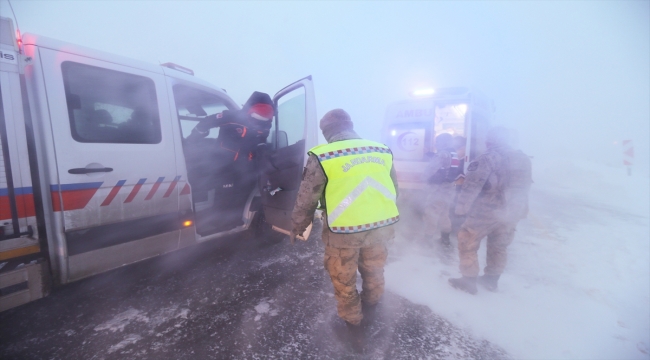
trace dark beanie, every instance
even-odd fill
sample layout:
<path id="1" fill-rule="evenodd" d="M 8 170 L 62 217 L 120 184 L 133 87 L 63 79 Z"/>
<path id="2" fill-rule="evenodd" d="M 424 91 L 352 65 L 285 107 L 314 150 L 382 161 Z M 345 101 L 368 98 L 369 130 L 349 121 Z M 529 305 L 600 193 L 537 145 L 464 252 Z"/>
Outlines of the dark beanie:
<path id="1" fill-rule="evenodd" d="M 340 132 L 346 130 L 353 130 L 353 123 L 348 113 L 341 109 L 335 109 L 326 113 L 320 121 L 320 129 L 324 132 L 335 133 Z"/>

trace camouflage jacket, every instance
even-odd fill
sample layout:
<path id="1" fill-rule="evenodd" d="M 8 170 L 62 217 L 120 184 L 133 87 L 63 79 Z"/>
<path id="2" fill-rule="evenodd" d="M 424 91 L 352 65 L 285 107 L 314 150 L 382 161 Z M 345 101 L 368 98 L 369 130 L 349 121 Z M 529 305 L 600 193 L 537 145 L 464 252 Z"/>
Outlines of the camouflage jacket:
<path id="1" fill-rule="evenodd" d="M 323 170 L 316 156 L 310 155 L 305 166 L 297 198 L 292 215 L 293 231 L 298 234 L 302 234 L 305 229 L 312 221 L 319 201 L 323 195 L 327 179 Z M 348 234 L 333 233 L 329 228 L 327 221 L 327 216 L 323 212 L 323 229 L 322 238 L 325 244 L 333 247 L 346 248 L 359 248 L 372 245 L 392 239 L 394 235 L 394 229 L 391 225 L 363 232 Z M 353 131 L 345 131 L 331 137 L 328 142 L 331 142 L 361 138 Z M 397 190 L 397 182 L 395 170 L 393 168 L 390 175 Z"/>
<path id="2" fill-rule="evenodd" d="M 520 151 L 516 151 L 507 147 L 494 147 L 489 149 L 475 160 L 469 164 L 464 182 L 457 198 L 455 210 L 455 214 L 483 218 L 492 218 L 498 221 L 516 222 L 521 219 L 526 217 L 528 202 L 528 193 L 531 181 L 530 160 Z"/>

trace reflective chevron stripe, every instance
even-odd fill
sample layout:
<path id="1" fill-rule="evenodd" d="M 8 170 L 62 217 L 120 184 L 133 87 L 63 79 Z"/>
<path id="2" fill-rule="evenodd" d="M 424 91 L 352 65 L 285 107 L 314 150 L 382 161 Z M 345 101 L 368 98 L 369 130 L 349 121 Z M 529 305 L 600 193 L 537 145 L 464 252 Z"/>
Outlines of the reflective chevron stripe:
<path id="1" fill-rule="evenodd" d="M 376 180 L 370 177 L 367 177 L 359 183 L 332 211 L 328 213 L 328 221 L 333 224 L 343 212 L 369 187 L 373 188 L 392 201 L 396 201 L 396 196 L 387 188 Z M 370 225 L 369 223 L 362 226 Z"/>

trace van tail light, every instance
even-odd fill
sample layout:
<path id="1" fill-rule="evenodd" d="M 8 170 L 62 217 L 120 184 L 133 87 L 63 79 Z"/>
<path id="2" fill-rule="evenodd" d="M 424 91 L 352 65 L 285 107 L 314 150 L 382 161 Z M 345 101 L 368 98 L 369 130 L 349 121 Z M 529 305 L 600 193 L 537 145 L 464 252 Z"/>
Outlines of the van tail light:
<path id="1" fill-rule="evenodd" d="M 23 52 L 23 44 L 21 35 L 19 30 L 17 30 L 15 31 L 16 35 L 16 40 L 17 50 L 21 55 Z"/>

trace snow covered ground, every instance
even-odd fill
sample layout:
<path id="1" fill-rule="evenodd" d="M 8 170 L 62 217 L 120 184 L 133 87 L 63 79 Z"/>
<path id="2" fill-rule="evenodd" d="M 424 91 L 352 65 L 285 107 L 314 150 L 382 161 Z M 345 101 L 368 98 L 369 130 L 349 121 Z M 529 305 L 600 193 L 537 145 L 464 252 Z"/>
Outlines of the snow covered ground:
<path id="1" fill-rule="evenodd" d="M 509 248 L 509 262 L 496 293 L 491 293 L 479 287 L 479 294 L 474 296 L 450 288 L 447 278 L 459 276 L 456 248 L 445 256 L 440 250 L 415 244 L 405 236 L 398 237 L 393 245 L 386 271 L 387 290 L 397 293 L 416 303 L 428 306 L 437 314 L 472 334 L 501 346 L 515 358 L 530 359 L 648 359 L 650 350 L 650 180 L 646 174 L 627 177 L 625 170 L 594 163 L 574 161 L 544 161 L 536 158 L 533 162 L 535 183 L 531 192 L 531 209 L 528 219 L 520 222 L 515 240 Z M 485 264 L 485 239 L 479 253 L 482 268 Z"/>

